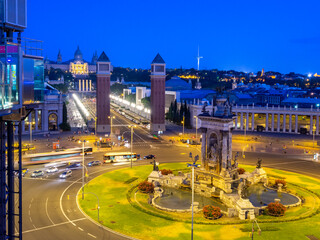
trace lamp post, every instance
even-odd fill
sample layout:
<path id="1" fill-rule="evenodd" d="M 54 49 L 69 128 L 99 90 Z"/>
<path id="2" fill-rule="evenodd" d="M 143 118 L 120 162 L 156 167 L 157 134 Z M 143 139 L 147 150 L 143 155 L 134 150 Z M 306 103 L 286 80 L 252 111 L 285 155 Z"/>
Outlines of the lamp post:
<path id="1" fill-rule="evenodd" d="M 315 132 L 316 128 L 315 130 L 315 124 L 313 124 L 313 147 L 314 149 L 315 136 Z"/>
<path id="2" fill-rule="evenodd" d="M 99 223 L 99 211 L 100 207 L 99 200 L 98 196 L 94 193 L 90 192 L 86 192 L 85 194 L 90 194 L 94 195 L 97 199 L 97 217 Z"/>
<path id="3" fill-rule="evenodd" d="M 193 117 L 196 119 L 196 139 L 197 141 L 197 136 L 198 122 L 198 117 L 196 116 Z"/>
<path id="4" fill-rule="evenodd" d="M 192 168 L 192 216 L 191 233 L 191 240 L 193 240 L 193 220 L 194 216 L 193 218 L 194 213 L 193 208 L 194 210 L 194 168 L 197 168 L 198 166 L 199 165 L 195 163 L 199 160 L 199 155 L 196 155 L 194 158 L 194 159 L 192 164 L 188 164 L 187 166 Z M 191 151 L 189 155 L 192 160 L 192 154 Z"/>
<path id="5" fill-rule="evenodd" d="M 95 136 L 97 136 L 97 117 L 95 117 Z"/>
<path id="6" fill-rule="evenodd" d="M 84 199 L 84 167 L 85 169 L 84 160 L 85 153 L 84 151 L 85 143 L 90 141 L 82 140 L 84 141 L 79 141 L 79 143 L 82 143 L 82 156 L 83 154 L 82 159 L 82 166 L 83 164 L 82 171 L 82 199 Z"/>
<path id="7" fill-rule="evenodd" d="M 183 135 L 184 137 L 184 132 L 185 120 L 185 116 L 183 114 L 183 120 L 181 122 L 183 125 Z"/>
<path id="8" fill-rule="evenodd" d="M 132 163 L 133 165 L 132 160 L 132 155 L 133 149 L 132 151 L 133 147 L 133 128 L 136 126 L 134 125 L 129 125 L 129 126 L 131 129 L 131 140 L 130 147 L 131 151 L 130 155 L 131 169 L 132 167 Z"/>

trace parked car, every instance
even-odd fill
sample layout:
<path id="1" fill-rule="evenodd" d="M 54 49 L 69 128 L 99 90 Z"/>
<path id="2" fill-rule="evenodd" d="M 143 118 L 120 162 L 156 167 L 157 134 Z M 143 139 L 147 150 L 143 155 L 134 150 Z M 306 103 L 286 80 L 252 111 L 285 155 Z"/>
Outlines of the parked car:
<path id="1" fill-rule="evenodd" d="M 49 167 L 46 171 L 47 173 L 51 173 L 58 172 L 58 168 L 53 166 Z"/>
<path id="2" fill-rule="evenodd" d="M 44 175 L 44 172 L 41 170 L 38 170 L 34 171 L 31 175 L 31 177 L 39 177 Z"/>
<path id="3" fill-rule="evenodd" d="M 62 173 L 61 173 L 59 177 L 63 179 L 64 179 L 72 175 L 72 171 L 71 170 L 67 170 L 65 171 Z"/>
<path id="4" fill-rule="evenodd" d="M 144 156 L 144 159 L 155 159 L 157 157 L 154 155 L 149 154 L 151 155 Z"/>
<path id="5" fill-rule="evenodd" d="M 88 163 L 88 166 L 97 166 L 103 164 L 99 161 L 92 161 Z"/>

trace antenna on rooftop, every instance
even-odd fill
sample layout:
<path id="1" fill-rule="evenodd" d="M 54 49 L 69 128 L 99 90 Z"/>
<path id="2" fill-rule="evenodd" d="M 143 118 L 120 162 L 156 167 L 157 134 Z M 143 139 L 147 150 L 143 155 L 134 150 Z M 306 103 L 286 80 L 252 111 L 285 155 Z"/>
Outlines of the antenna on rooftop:
<path id="1" fill-rule="evenodd" d="M 199 44 L 198 46 L 198 50 L 197 63 L 197 69 L 199 72 L 200 64 L 200 59 L 204 57 L 200 56 L 199 51 Z"/>

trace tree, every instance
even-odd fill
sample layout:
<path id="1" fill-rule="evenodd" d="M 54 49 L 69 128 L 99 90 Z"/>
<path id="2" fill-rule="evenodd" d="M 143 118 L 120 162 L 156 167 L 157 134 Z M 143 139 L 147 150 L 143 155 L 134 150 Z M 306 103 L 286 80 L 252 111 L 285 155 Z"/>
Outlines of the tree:
<path id="1" fill-rule="evenodd" d="M 150 110 L 151 105 L 150 100 L 151 102 L 151 98 L 150 97 L 146 97 L 141 99 L 141 103 L 143 104 L 145 108 L 149 108 Z"/>
<path id="2" fill-rule="evenodd" d="M 136 103 L 136 94 L 129 94 L 131 95 L 126 95 L 125 98 L 126 100 L 132 103 Z"/>
<path id="3" fill-rule="evenodd" d="M 111 94 L 112 93 L 117 95 L 121 95 L 123 93 L 123 89 L 124 89 L 128 86 L 124 85 L 117 83 L 116 83 L 114 84 L 111 86 L 110 87 Z"/>

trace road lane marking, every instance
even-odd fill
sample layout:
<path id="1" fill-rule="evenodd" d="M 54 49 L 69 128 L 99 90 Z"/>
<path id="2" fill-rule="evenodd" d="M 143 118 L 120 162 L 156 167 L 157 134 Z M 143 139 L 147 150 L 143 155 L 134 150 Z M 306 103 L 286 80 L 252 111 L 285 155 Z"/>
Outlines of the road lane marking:
<path id="1" fill-rule="evenodd" d="M 89 233 L 88 234 L 88 235 L 94 238 L 98 238 L 97 237 Z"/>
<path id="2" fill-rule="evenodd" d="M 48 213 L 48 199 L 47 197 L 45 206 L 46 212 L 46 214 L 48 218 L 53 225 L 55 225 L 55 224 L 50 217 Z"/>
<path id="3" fill-rule="evenodd" d="M 23 233 L 23 234 L 37 231 L 50 228 L 66 224 L 68 224 L 71 222 L 67 221 L 65 222 L 59 223 L 52 225 L 50 225 L 38 228 L 27 230 L 21 233 Z M 72 220 L 72 222 L 75 222 L 83 220 L 88 220 L 85 218 L 78 218 L 80 219 Z"/>
<path id="4" fill-rule="evenodd" d="M 82 228 L 78 227 L 79 230 L 84 231 Z"/>

